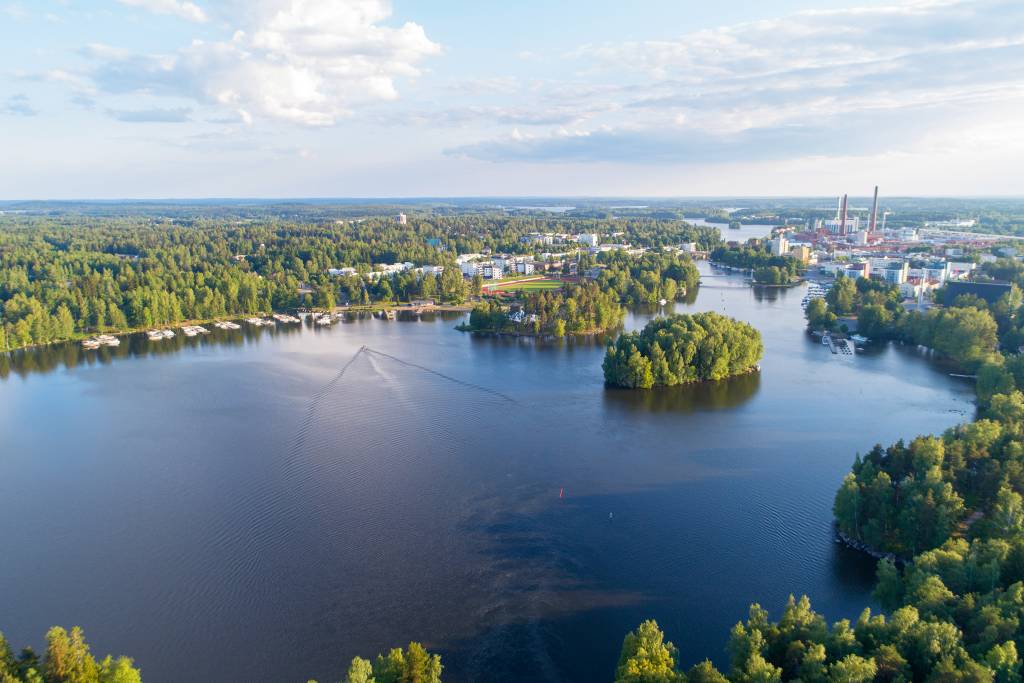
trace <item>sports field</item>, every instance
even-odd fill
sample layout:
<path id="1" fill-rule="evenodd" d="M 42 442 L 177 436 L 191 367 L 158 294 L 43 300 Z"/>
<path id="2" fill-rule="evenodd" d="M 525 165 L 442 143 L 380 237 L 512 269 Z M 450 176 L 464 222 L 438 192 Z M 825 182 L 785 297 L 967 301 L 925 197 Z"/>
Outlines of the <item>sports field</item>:
<path id="1" fill-rule="evenodd" d="M 551 290 L 560 289 L 563 285 L 562 281 L 547 279 L 538 279 L 521 282 L 514 282 L 506 284 L 502 283 L 495 284 L 492 289 L 506 291 L 528 291 Z"/>

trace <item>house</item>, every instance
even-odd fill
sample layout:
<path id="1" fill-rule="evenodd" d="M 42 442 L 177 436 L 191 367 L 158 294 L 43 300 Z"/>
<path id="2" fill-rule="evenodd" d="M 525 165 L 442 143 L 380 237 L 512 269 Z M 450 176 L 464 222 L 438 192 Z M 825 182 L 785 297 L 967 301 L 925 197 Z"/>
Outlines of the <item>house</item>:
<path id="1" fill-rule="evenodd" d="M 357 270 L 352 267 L 344 267 L 339 269 L 335 268 L 331 268 L 327 271 L 329 275 L 337 277 L 339 276 L 343 277 L 347 277 L 352 276 L 357 274 Z"/>

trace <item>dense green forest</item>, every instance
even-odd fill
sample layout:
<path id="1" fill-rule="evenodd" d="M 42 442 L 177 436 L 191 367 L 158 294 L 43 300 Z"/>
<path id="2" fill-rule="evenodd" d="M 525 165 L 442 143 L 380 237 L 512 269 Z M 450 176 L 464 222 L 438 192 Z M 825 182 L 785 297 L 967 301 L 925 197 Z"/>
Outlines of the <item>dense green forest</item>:
<path id="1" fill-rule="evenodd" d="M 625 313 L 620 305 L 655 305 L 660 299 L 675 300 L 696 289 L 699 283 L 699 273 L 696 266 L 689 257 L 661 251 L 648 252 L 636 257 L 622 250 L 600 253 L 596 259 L 589 254 L 581 257 L 578 266 L 583 271 L 596 272 L 596 277 L 585 280 L 581 285 L 566 285 L 563 292 L 532 293 L 510 306 L 493 300 L 485 301 L 473 308 L 468 324 L 461 329 L 477 332 L 563 336 L 567 334 L 590 334 L 608 331 L 621 325 Z"/>
<path id="2" fill-rule="evenodd" d="M 596 279 L 601 288 L 616 295 L 623 304 L 634 306 L 639 305 L 653 305 L 661 299 L 673 301 L 695 290 L 701 277 L 696 266 L 688 257 L 661 252 L 649 252 L 635 258 L 622 251 L 610 251 L 598 255 L 599 274 Z"/>
<path id="3" fill-rule="evenodd" d="M 614 678 L 624 683 L 698 682 L 771 683 L 782 681 L 857 683 L 866 681 L 1020 683 L 1024 628 L 1024 357 L 1017 354 L 1022 332 L 1022 301 L 1017 288 L 993 305 L 968 297 L 924 313 L 904 313 L 891 286 L 840 278 L 827 299 L 807 306 L 808 325 L 817 328 L 835 327 L 839 317 L 854 316 L 868 336 L 928 346 L 977 377 L 979 419 L 937 435 L 875 448 L 858 458 L 836 494 L 834 510 L 838 529 L 853 542 L 894 557 L 879 561 L 876 596 L 888 613 L 875 615 L 867 609 L 854 623 L 844 619 L 829 625 L 805 597 L 788 601 L 776 622 L 757 604 L 729 633 L 727 675 L 705 661 L 685 671 L 675 648 L 652 621 L 626 636 Z M 363 224 L 277 227 L 271 225 L 142 225 L 126 218 L 126 225 L 60 226 L 47 219 L 20 219 L 0 229 L 0 300 L 5 308 L 2 329 L 21 342 L 28 327 L 29 343 L 50 340 L 70 318 L 70 332 L 111 328 L 111 301 L 129 323 L 172 314 L 209 306 L 274 306 L 274 294 L 296 296 L 289 285 L 304 282 L 316 288 L 315 298 L 350 294 L 322 271 L 329 267 L 412 260 L 417 249 L 442 264 L 453 253 L 410 240 L 385 259 L 371 229 L 363 252 L 345 234 L 361 232 Z M 729 371 L 735 357 L 752 365 L 760 358 L 760 339 L 726 332 L 716 322 L 679 324 L 675 315 L 618 340 L 607 352 L 605 371 L 640 387 Z M 81 631 L 53 628 L 47 636 L 47 652 L 40 658 L 27 649 L 16 655 L 0 637 L 0 682 L 130 683 L 141 678 L 130 659 L 92 658 Z M 372 661 L 355 659 L 344 681 L 440 681 L 441 661 L 414 644 Z M 1010 261 L 985 265 L 984 272 L 1022 284 L 1022 268 Z M 718 338 L 746 351 L 715 355 Z M 337 248 L 363 254 L 364 261 L 343 261 Z M 598 289 L 597 296 L 623 296 L 618 288 Z M 381 219 L 378 227 L 386 234 L 395 226 Z M 290 229 L 299 237 L 287 248 L 287 234 Z M 681 361 L 698 359 L 697 368 Z"/>
<path id="4" fill-rule="evenodd" d="M 1024 330 L 1019 312 L 1022 301 L 1020 290 L 1014 287 L 992 306 L 974 296 L 959 296 L 950 307 L 934 307 L 925 312 L 907 311 L 901 305 L 897 287 L 873 280 L 839 277 L 824 299 L 816 299 L 809 302 L 805 313 L 810 329 L 831 330 L 837 328 L 838 316 L 856 316 L 858 332 L 876 340 L 895 340 L 931 348 L 956 362 L 964 368 L 972 371 L 996 352 L 999 346 L 1016 349 L 1024 338 Z"/>
<path id="5" fill-rule="evenodd" d="M 874 306 L 893 314 L 881 327 L 895 338 L 910 337 L 937 350 L 967 370 L 976 371 L 980 419 L 937 436 L 922 437 L 859 455 L 835 497 L 834 510 L 838 529 L 852 545 L 885 555 L 879 563 L 876 597 L 890 613 L 874 615 L 866 608 L 854 624 L 844 619 L 829 626 L 804 597 L 790 600 L 774 623 L 759 605 L 752 605 L 747 620 L 734 626 L 728 641 L 729 667 L 727 680 L 707 662 L 683 673 L 674 648 L 652 621 L 626 637 L 616 675 L 617 683 L 711 680 L 741 683 L 788 681 L 866 681 L 1020 683 L 1022 671 L 1019 653 L 1024 644 L 1024 398 L 1024 356 L 999 352 L 1018 334 L 1022 310 L 1019 296 L 1005 298 L 989 309 L 980 301 L 965 298 L 951 308 L 899 316 L 893 309 L 891 288 L 876 283 L 843 281 L 807 317 L 820 320 L 834 308 L 848 315 Z"/>
<path id="6" fill-rule="evenodd" d="M 628 388 L 650 388 L 654 386 L 671 386 L 693 382 L 722 379 L 752 371 L 763 355 L 763 346 L 759 332 L 748 324 L 712 312 L 690 315 L 682 314 L 653 319 L 640 331 L 620 335 L 607 349 L 603 367 L 606 385 Z"/>
<path id="7" fill-rule="evenodd" d="M 625 313 L 614 293 L 602 291 L 598 285 L 591 281 L 580 285 L 568 285 L 564 291 L 546 291 L 530 293 L 519 303 L 508 306 L 492 299 L 474 307 L 470 314 L 468 325 L 463 328 L 469 331 L 504 334 L 564 336 L 568 334 L 591 334 L 603 332 L 621 325 Z"/>
<path id="8" fill-rule="evenodd" d="M 70 632 L 60 627 L 52 627 L 46 635 L 47 647 L 42 659 L 28 646 L 16 654 L 0 632 L 0 683 L 141 683 L 141 673 L 129 658 L 107 656 L 98 662 L 93 656 L 80 628 L 75 626 Z"/>
<path id="9" fill-rule="evenodd" d="M 752 240 L 747 245 L 740 247 L 719 247 L 711 252 L 710 257 L 713 262 L 732 267 L 752 270 L 754 281 L 760 284 L 780 285 L 789 283 L 799 276 L 804 269 L 803 265 L 798 259 L 788 256 L 772 256 L 768 250 L 765 241 Z"/>
<path id="10" fill-rule="evenodd" d="M 627 219 L 572 218 L 481 212 L 413 215 L 406 226 L 385 215 L 333 220 L 322 216 L 301 221 L 271 216 L 232 218 L 55 215 L 0 216 L 0 350 L 75 338 L 97 332 L 111 332 L 288 309 L 434 298 L 449 302 L 463 302 L 470 288 L 455 265 L 455 256 L 464 253 L 536 254 L 538 246 L 527 237 L 536 232 L 596 232 L 604 237 L 629 240 L 634 246 L 654 248 L 689 241 L 708 249 L 718 244 L 717 229 L 641 216 Z M 445 267 L 439 277 L 408 271 L 372 279 L 366 276 L 378 265 L 404 262 Z M 354 268 L 358 274 L 332 277 L 327 269 Z M 553 254 L 576 247 L 569 243 L 542 247 Z"/>

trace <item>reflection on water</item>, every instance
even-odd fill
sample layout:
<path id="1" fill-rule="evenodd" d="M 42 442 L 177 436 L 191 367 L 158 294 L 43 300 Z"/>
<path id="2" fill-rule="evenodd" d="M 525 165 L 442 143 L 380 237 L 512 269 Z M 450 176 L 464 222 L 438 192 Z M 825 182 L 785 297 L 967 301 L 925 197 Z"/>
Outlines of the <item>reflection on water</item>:
<path id="1" fill-rule="evenodd" d="M 853 618 L 870 602 L 872 562 L 834 546 L 831 527 L 832 496 L 858 451 L 923 432 L 941 431 L 973 413 L 973 389 L 912 349 L 889 345 L 852 357 L 834 355 L 804 333 L 799 290 L 760 290 L 704 265 L 697 299 L 669 304 L 664 313 L 720 310 L 760 329 L 766 348 L 761 372 L 719 383 L 634 392 L 604 389 L 601 340 L 481 339 L 453 330 L 458 313 L 395 322 L 355 314 L 329 328 L 276 326 L 150 343 L 143 335 L 124 340 L 119 348 L 85 352 L 75 345 L 37 349 L 6 357 L 8 381 L 0 381 L 0 533 L 10 549 L 0 562 L 0 625 L 9 639 L 37 646 L 51 624 L 82 624 L 97 650 L 130 653 L 153 683 L 187 680 L 246 681 L 338 680 L 347 662 L 417 638 L 445 656 L 445 681 L 608 681 L 625 632 L 654 617 L 680 647 L 680 661 L 722 660 L 729 629 L 755 600 L 776 612 L 790 593 L 806 592 L 828 619 Z M 625 329 L 639 329 L 659 310 L 629 312 Z"/>
<path id="2" fill-rule="evenodd" d="M 8 353 L 0 353 L 0 380 L 12 374 L 23 377 L 36 373 L 47 373 L 60 368 L 72 369 L 80 365 L 106 365 L 118 360 L 133 358 L 166 356 L 210 346 L 237 347 L 259 343 L 262 339 L 309 333 L 327 332 L 322 328 L 316 326 L 308 316 L 302 324 L 280 324 L 274 327 L 254 326 L 243 323 L 239 330 L 210 329 L 209 334 L 189 337 L 178 331 L 173 338 L 152 341 L 143 333 L 120 336 L 121 345 L 114 347 L 103 346 L 92 350 L 84 349 L 80 343 L 62 343 L 16 350 Z M 432 323 L 439 320 L 448 321 L 459 320 L 464 314 L 458 312 L 443 311 L 418 314 L 401 311 L 397 321 Z M 341 324 L 371 319 L 372 313 L 364 311 L 345 312 L 340 319 Z"/>
<path id="3" fill-rule="evenodd" d="M 607 388 L 604 394 L 606 407 L 627 411 L 691 413 L 698 410 L 719 410 L 737 407 L 750 399 L 757 393 L 760 383 L 760 371 L 716 382 L 707 382 L 669 387 L 660 387 L 649 390 L 639 391 L 614 388 Z"/>

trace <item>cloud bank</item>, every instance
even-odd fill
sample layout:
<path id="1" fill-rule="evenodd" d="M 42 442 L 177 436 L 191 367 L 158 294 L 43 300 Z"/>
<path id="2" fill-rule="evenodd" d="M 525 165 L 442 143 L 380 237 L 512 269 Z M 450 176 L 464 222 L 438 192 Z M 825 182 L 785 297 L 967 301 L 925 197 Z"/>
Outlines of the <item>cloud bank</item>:
<path id="1" fill-rule="evenodd" d="M 594 91 L 578 83 L 571 106 L 583 111 L 614 102 L 606 115 L 588 116 L 584 124 L 547 131 L 521 131 L 449 149 L 449 154 L 491 161 L 591 161 L 680 163 L 854 155 L 909 149 L 984 117 L 984 113 L 1024 102 L 1024 4 L 1016 0 L 918 0 L 882 7 L 803 12 L 782 18 L 699 31 L 672 41 L 646 41 L 582 46 L 567 55 L 581 65 Z M 567 119 L 564 102 L 551 106 L 566 86 L 552 83 L 543 102 Z M 1008 126 L 1006 136 L 1022 136 L 1021 126 Z M 544 109 L 534 115 L 544 121 Z"/>
<path id="2" fill-rule="evenodd" d="M 396 79 L 417 77 L 421 60 L 440 52 L 440 46 L 429 39 L 420 25 L 408 22 L 396 28 L 383 24 L 391 17 L 391 6 L 383 0 L 266 0 L 247 3 L 244 9 L 230 14 L 243 22 L 229 40 L 216 42 L 196 40 L 172 54 L 136 54 L 105 45 L 92 45 L 84 51 L 94 65 L 85 75 L 97 91 L 112 94 L 139 93 L 184 98 L 236 112 L 242 118 L 258 117 L 312 126 L 330 126 L 362 104 L 397 99 Z M 197 7 L 199 15 L 190 10 L 195 4 L 160 0 L 127 0 L 128 4 L 143 5 L 155 11 L 179 10 L 195 17 L 207 15 Z"/>

